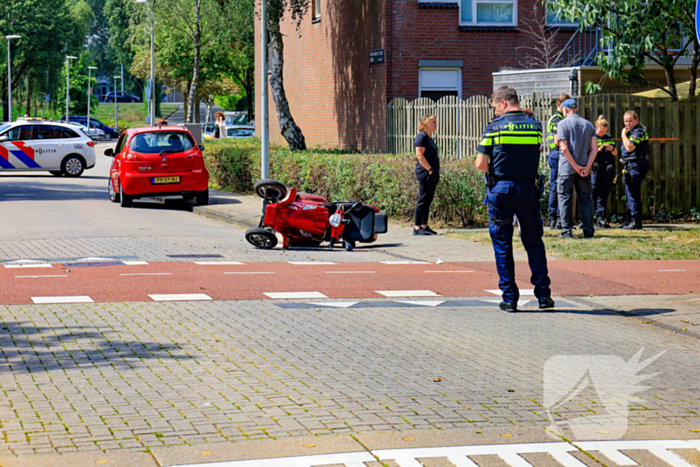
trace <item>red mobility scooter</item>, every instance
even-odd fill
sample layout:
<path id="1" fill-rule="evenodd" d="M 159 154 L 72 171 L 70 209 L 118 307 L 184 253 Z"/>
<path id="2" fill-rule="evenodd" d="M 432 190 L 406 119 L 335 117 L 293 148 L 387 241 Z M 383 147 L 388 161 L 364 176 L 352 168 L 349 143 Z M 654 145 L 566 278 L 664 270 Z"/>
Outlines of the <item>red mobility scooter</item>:
<path id="1" fill-rule="evenodd" d="M 386 233 L 388 229 L 388 216 L 379 212 L 377 208 L 360 202 L 337 201 L 329 202 L 323 197 L 311 194 L 299 193 L 293 188 L 287 188 L 279 181 L 268 179 L 255 183 L 255 191 L 262 199 L 262 217 L 258 227 L 247 230 L 245 236 L 247 241 L 257 248 L 266 249 L 274 248 L 278 243 L 277 232 L 282 236 L 284 248 L 295 245 L 307 245 L 318 246 L 325 241 L 330 242 L 330 250 L 337 241 L 342 244 L 349 252 L 354 249 L 357 243 L 371 243 L 377 240 L 377 234 Z"/>

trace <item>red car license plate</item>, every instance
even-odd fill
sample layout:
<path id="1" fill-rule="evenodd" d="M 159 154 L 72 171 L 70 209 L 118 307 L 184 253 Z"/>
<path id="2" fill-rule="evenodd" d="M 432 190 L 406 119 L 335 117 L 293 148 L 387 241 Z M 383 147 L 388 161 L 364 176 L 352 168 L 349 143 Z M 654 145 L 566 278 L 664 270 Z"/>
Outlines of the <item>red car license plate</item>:
<path id="1" fill-rule="evenodd" d="M 152 180 L 152 184 L 167 184 L 180 183 L 180 179 L 179 175 L 174 177 L 154 177 Z"/>

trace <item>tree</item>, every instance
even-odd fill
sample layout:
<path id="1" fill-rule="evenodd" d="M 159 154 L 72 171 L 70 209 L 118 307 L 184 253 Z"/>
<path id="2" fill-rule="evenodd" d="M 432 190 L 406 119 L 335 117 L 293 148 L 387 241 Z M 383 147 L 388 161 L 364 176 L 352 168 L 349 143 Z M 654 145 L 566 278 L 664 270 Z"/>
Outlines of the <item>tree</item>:
<path id="1" fill-rule="evenodd" d="M 694 95 L 698 64 L 700 63 L 700 47 L 695 36 L 694 25 L 695 0 L 653 0 L 646 2 L 635 0 L 558 0 L 547 4 L 550 8 L 554 8 L 561 17 L 580 23 L 581 30 L 589 28 L 598 28 L 603 32 L 600 45 L 603 50 L 597 56 L 599 66 L 612 78 L 620 78 L 623 82 L 648 84 L 663 90 L 676 102 L 679 98 L 676 85 L 675 67 L 682 56 L 692 55 L 691 74 L 691 95 Z M 647 63 L 654 63 L 664 68 L 667 84 L 666 88 L 645 79 L 643 71 Z"/>
<path id="2" fill-rule="evenodd" d="M 84 52 L 77 61 L 72 61 L 70 68 L 70 79 L 69 83 L 70 89 L 70 98 L 69 102 L 70 110 L 70 115 L 87 115 L 88 66 L 92 63 L 89 52 Z M 61 112 L 65 112 L 66 90 L 65 86 L 67 66 L 64 65 L 61 70 L 59 81 L 65 84 L 57 89 L 55 93 L 55 98 L 53 102 L 55 109 Z M 96 99 L 90 99 L 91 109 L 92 111 L 98 104 Z M 96 78 L 92 77 L 93 83 Z"/>

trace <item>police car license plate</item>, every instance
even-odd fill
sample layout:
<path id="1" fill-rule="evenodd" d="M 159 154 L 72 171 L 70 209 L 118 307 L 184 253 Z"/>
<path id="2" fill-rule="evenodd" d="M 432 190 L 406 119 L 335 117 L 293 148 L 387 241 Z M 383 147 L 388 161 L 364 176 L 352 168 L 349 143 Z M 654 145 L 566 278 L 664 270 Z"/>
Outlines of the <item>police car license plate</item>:
<path id="1" fill-rule="evenodd" d="M 180 183 L 180 177 L 178 176 L 176 177 L 154 177 L 152 180 L 152 184 L 165 184 Z"/>

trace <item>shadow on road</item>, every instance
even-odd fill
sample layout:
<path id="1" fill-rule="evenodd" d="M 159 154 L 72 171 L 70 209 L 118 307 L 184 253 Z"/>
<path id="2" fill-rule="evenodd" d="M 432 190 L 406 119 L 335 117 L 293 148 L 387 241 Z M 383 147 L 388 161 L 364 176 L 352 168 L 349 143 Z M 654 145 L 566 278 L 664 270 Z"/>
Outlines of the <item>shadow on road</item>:
<path id="1" fill-rule="evenodd" d="M 0 201 L 59 201 L 82 200 L 109 200 L 107 193 L 106 182 L 104 188 L 87 188 L 84 186 L 59 182 L 50 186 L 39 183 L 23 183 L 17 187 L 12 184 L 3 184 L 0 188 Z"/>

